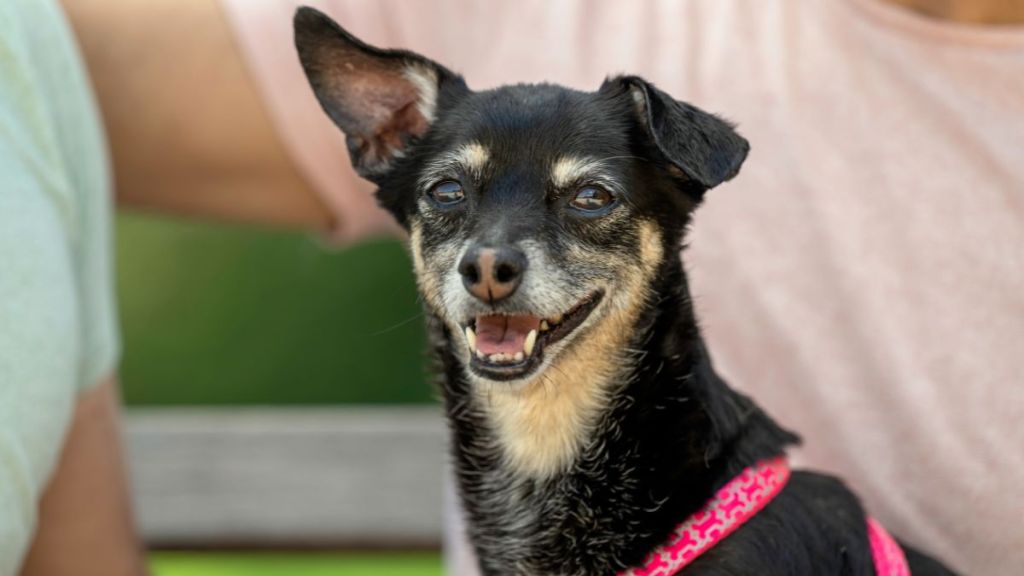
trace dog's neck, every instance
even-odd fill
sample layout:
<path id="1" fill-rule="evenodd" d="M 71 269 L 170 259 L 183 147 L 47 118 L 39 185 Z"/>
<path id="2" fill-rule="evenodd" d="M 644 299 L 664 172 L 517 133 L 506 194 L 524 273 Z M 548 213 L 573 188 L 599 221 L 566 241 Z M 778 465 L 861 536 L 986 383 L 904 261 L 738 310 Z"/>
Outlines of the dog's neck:
<path id="1" fill-rule="evenodd" d="M 780 454 L 796 437 L 778 426 L 748 398 L 731 390 L 715 373 L 694 318 L 686 280 L 679 257 L 666 258 L 652 280 L 654 298 L 646 298 L 629 326 L 620 327 L 629 339 L 621 345 L 626 354 L 615 357 L 618 370 L 593 373 L 574 365 L 572 371 L 552 374 L 541 397 L 519 400 L 535 404 L 516 407 L 527 419 L 496 412 L 511 409 L 507 399 L 479 393 L 466 377 L 450 335 L 439 319 L 432 322 L 433 339 L 444 377 L 443 387 L 461 495 L 469 520 L 471 536 L 488 574 L 541 573 L 576 574 L 611 573 L 638 561 L 665 538 L 676 524 L 700 507 L 715 489 L 755 461 Z M 569 450 L 561 459 L 539 455 L 544 465 L 532 469 L 520 460 L 530 443 L 511 447 L 505 425 L 536 426 L 519 432 L 526 437 L 534 436 L 537 450 Z M 597 378 L 600 395 L 580 399 L 579 389 L 586 377 Z M 571 438 L 546 438 L 560 430 L 572 430 Z"/>

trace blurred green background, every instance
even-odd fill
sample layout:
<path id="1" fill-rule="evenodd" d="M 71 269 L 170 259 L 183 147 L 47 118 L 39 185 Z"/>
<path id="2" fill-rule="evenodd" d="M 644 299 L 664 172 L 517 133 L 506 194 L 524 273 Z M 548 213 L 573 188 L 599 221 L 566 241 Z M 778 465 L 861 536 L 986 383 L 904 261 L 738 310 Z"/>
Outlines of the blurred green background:
<path id="1" fill-rule="evenodd" d="M 427 403 L 435 398 L 425 376 L 425 343 L 421 311 L 407 254 L 397 239 L 381 239 L 338 250 L 305 233 L 167 218 L 120 212 L 117 221 L 117 285 L 124 345 L 121 375 L 124 396 L 128 405 L 253 405 Z M 441 556 L 435 552 L 180 552 L 151 553 L 150 564 L 154 576 L 345 576 L 350 575 L 441 576 Z"/>
<path id="2" fill-rule="evenodd" d="M 442 572 L 442 561 L 437 553 L 399 553 L 386 555 L 359 553 L 340 554 L 318 553 L 252 553 L 248 554 L 163 552 L 155 555 L 149 560 L 154 576 L 392 576 L 440 576 Z"/>
<path id="3" fill-rule="evenodd" d="M 118 293 L 125 347 L 121 374 L 127 403 L 135 405 L 392 403 L 425 403 L 435 396 L 424 375 L 424 330 L 409 260 L 398 239 L 382 239 L 342 249 L 331 248 L 307 234 L 121 213 L 117 221 Z"/>

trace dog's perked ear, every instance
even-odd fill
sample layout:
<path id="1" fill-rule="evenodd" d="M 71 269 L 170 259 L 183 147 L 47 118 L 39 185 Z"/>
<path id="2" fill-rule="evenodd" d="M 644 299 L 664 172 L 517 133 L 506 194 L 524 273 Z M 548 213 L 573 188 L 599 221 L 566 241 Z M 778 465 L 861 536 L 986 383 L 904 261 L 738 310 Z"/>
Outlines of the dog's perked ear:
<path id="1" fill-rule="evenodd" d="M 468 90 L 460 77 L 421 55 L 402 50 L 384 50 L 369 46 L 343 29 L 328 16 L 312 8 L 300 7 L 293 18 L 295 43 L 302 66 L 320 104 L 337 126 L 344 132 L 353 165 L 360 176 L 375 181 L 390 169 L 394 160 L 401 156 L 412 142 L 427 131 L 434 119 L 443 90 L 453 91 Z"/>
<path id="2" fill-rule="evenodd" d="M 749 151 L 749 143 L 736 132 L 731 124 L 720 118 L 686 103 L 678 101 L 641 78 L 634 76 L 625 76 L 606 80 L 600 90 L 618 87 L 628 90 L 649 138 L 669 163 L 680 170 L 684 176 L 696 182 L 705 190 L 712 188 L 734 177 L 738 172 Z"/>

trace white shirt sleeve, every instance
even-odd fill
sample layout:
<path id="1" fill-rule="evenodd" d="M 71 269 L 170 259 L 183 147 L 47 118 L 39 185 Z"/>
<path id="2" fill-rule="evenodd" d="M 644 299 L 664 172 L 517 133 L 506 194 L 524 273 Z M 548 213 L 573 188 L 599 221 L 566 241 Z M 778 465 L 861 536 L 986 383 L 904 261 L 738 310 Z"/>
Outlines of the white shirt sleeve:
<path id="1" fill-rule="evenodd" d="M 55 1 L 6 0 L 0 4 L 0 576 L 15 575 L 35 528 L 37 504 L 57 460 L 78 392 L 113 372 L 120 353 L 112 285 L 110 184 L 105 141 L 88 80 L 69 27 Z"/>

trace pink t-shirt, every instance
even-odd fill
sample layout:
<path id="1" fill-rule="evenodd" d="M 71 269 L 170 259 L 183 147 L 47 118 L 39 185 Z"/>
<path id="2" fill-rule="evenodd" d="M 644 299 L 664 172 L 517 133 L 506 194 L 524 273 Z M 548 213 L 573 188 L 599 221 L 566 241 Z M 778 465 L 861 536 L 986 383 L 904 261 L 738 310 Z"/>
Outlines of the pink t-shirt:
<path id="1" fill-rule="evenodd" d="M 931 21 L 876 0 L 719 0 L 601 2 L 532 0 L 486 4 L 469 0 L 311 1 L 369 43 L 413 49 L 465 74 L 472 88 L 546 80 L 594 90 L 607 73 L 640 73 L 677 97 L 733 119 L 753 147 L 739 178 L 711 192 L 696 218 L 687 260 L 700 317 L 719 369 L 733 385 L 754 395 L 777 419 L 806 438 L 796 463 L 838 473 L 861 495 L 869 510 L 894 533 L 969 574 L 1003 576 L 1024 571 L 1024 27 L 981 28 Z M 391 228 L 351 170 L 341 136 L 319 110 L 291 49 L 290 17 L 295 2 L 224 0 L 278 126 L 299 165 L 338 213 L 340 238 L 353 239 Z"/>

